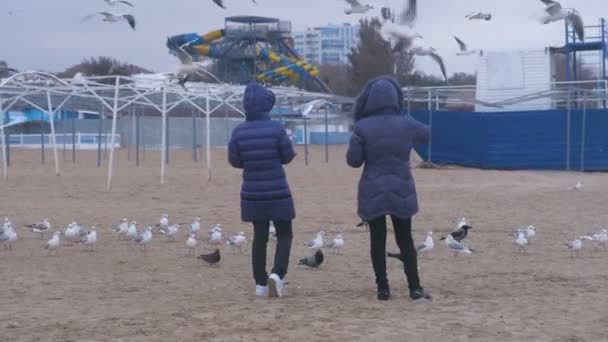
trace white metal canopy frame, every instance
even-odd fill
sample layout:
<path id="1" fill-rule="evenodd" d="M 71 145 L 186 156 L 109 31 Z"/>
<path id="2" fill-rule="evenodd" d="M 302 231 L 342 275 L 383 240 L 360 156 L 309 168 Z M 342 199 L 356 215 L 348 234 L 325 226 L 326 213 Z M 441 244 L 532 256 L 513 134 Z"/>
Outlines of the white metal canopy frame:
<path id="1" fill-rule="evenodd" d="M 214 112 L 222 107 L 227 106 L 244 116 L 240 104 L 245 87 L 236 85 L 201 83 L 192 83 L 189 89 L 185 89 L 168 79 L 148 78 L 144 75 L 135 77 L 113 76 L 85 77 L 78 75 L 71 79 L 60 79 L 48 73 L 28 71 L 16 74 L 0 82 L 0 121 L 10 109 L 27 107 L 37 109 L 44 113 L 49 113 L 50 131 L 50 144 L 52 145 L 56 175 L 60 176 L 60 169 L 55 132 L 54 114 L 61 110 L 97 110 L 100 105 L 112 113 L 110 152 L 107 179 L 107 189 L 111 190 L 112 185 L 115 141 L 118 113 L 132 105 L 148 106 L 157 109 L 162 117 L 161 139 L 162 143 L 161 153 L 160 182 L 164 184 L 166 168 L 167 122 L 168 113 L 179 106 L 190 106 L 205 115 L 206 125 L 206 166 L 209 180 L 211 180 L 211 162 L 210 119 Z M 272 89 L 277 97 L 277 102 L 300 104 L 319 99 L 335 99 L 334 95 L 301 91 L 294 88 L 277 87 Z M 0 127 L 0 138 L 2 145 L 4 179 L 8 179 L 7 150 L 5 139 L 5 128 L 16 123 L 8 123 Z"/>

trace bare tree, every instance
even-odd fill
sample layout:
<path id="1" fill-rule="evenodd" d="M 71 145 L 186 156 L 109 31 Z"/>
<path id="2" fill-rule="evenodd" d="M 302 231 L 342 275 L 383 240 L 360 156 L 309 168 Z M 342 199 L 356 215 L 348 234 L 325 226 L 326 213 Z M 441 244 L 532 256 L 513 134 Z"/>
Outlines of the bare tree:
<path id="1" fill-rule="evenodd" d="M 110 57 L 106 57 L 102 56 L 102 57 L 86 59 L 80 63 L 69 68 L 62 72 L 58 73 L 58 77 L 64 78 L 68 78 L 72 77 L 78 73 L 81 73 L 86 76 L 109 76 L 113 75 L 128 76 L 141 73 L 150 73 L 151 71 L 141 67 L 132 64 L 124 63 Z"/>

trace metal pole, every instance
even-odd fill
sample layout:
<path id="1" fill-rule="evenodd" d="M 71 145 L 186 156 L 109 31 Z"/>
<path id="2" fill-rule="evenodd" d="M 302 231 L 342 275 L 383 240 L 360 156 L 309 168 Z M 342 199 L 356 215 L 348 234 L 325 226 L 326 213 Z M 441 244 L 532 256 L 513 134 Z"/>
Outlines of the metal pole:
<path id="1" fill-rule="evenodd" d="M 198 122 L 199 122 L 197 129 L 198 128 L 201 133 L 202 131 L 202 127 L 203 123 L 202 118 L 203 113 L 200 113 L 198 114 L 199 118 Z M 203 140 L 201 137 L 201 147 L 199 150 L 199 160 L 203 161 L 203 148 L 202 146 Z M 206 131 L 205 129 L 205 133 L 206 135 Z M 203 163 L 200 164 L 203 165 Z"/>
<path id="2" fill-rule="evenodd" d="M 108 171 L 107 190 L 110 191 L 112 186 L 113 166 L 114 155 L 115 145 L 115 138 L 117 126 L 118 102 L 119 91 L 120 81 L 120 77 L 116 77 L 115 90 L 113 107 L 112 112 L 113 116 L 112 118 L 110 152 Z M 107 142 L 107 135 L 106 137 L 106 144 Z"/>
<path id="3" fill-rule="evenodd" d="M 7 148 L 5 140 L 5 130 L 3 125 L 0 130 L 0 140 L 2 145 L 3 175 L 4 180 L 8 180 L 8 169 L 7 152 Z M 2 103 L 0 100 L 0 113 L 3 113 L 3 108 Z"/>
<path id="4" fill-rule="evenodd" d="M 309 162 L 308 147 L 308 133 L 307 120 L 305 116 L 304 118 L 304 134 L 305 152 L 305 164 L 307 167 Z"/>
<path id="5" fill-rule="evenodd" d="M 211 168 L 211 149 L 210 128 L 210 114 L 211 116 L 210 109 L 210 101 L 209 97 L 210 95 L 211 94 L 207 93 L 206 102 L 206 137 L 206 152 L 208 175 L 208 181 L 211 181 L 212 177 Z"/>
<path id="6" fill-rule="evenodd" d="M 74 164 L 76 161 L 76 138 L 75 121 L 75 117 L 72 117 L 72 160 Z"/>
<path id="7" fill-rule="evenodd" d="M 98 132 L 97 141 L 98 145 L 97 154 L 97 167 L 100 168 L 101 166 L 101 146 L 102 126 L 102 115 L 103 117 L 105 111 L 103 107 L 98 115 Z"/>
<path id="8" fill-rule="evenodd" d="M 142 148 L 142 156 L 143 160 L 145 160 L 146 150 L 146 145 L 145 130 L 143 130 L 143 138 L 141 138 Z M 145 127 L 145 107 L 142 107 L 141 118 L 142 120 L 143 118 L 143 124 Z M 139 127 L 140 129 L 142 128 L 140 127 Z M 140 134 L 141 136 L 141 133 Z"/>
<path id="9" fill-rule="evenodd" d="M 161 127 L 161 185 L 164 185 L 164 180 L 166 160 L 166 154 L 165 149 L 167 144 L 166 127 L 167 120 L 166 119 L 166 90 L 163 86 L 162 91 L 162 103 L 161 112 L 162 116 Z"/>
<path id="10" fill-rule="evenodd" d="M 45 142 L 44 123 L 44 116 L 43 118 L 44 113 L 42 111 L 41 114 L 40 128 L 41 132 L 41 153 L 42 163 L 44 166 L 45 162 Z"/>
<path id="11" fill-rule="evenodd" d="M 170 121 L 167 113 L 166 118 L 166 122 L 165 126 L 166 132 L 166 141 L 165 152 L 166 154 L 165 161 L 167 165 L 169 164 L 169 160 L 170 154 L 169 156 L 170 137 L 169 127 Z"/>
<path id="12" fill-rule="evenodd" d="M 107 119 L 104 115 L 103 120 L 103 128 L 104 132 L 102 136 L 102 137 L 104 144 L 104 160 L 107 160 L 108 148 L 108 128 Z"/>
<path id="13" fill-rule="evenodd" d="M 56 175 L 58 176 L 60 173 L 58 155 L 56 140 L 56 136 L 54 124 L 54 113 L 52 107 L 52 101 L 50 93 L 50 91 L 47 91 L 47 99 L 49 111 L 50 120 L 51 136 L 50 143 L 52 143 L 54 160 Z"/>
<path id="14" fill-rule="evenodd" d="M 329 161 L 329 146 L 328 148 L 329 141 L 328 122 L 328 103 L 325 103 L 325 150 L 325 162 L 328 163 Z"/>
<path id="15" fill-rule="evenodd" d="M 135 112 L 134 105 L 131 105 L 131 121 L 129 125 L 129 133 L 127 141 L 128 141 L 128 161 L 131 161 L 131 152 L 132 140 L 134 140 L 135 130 L 135 120 L 136 122 L 135 116 Z"/>
<path id="16" fill-rule="evenodd" d="M 585 163 L 586 131 L 586 117 L 587 113 L 586 96 L 586 92 L 583 98 L 582 126 L 581 139 L 581 151 L 580 170 L 583 171 L 585 170 Z"/>
<path id="17" fill-rule="evenodd" d="M 66 160 L 67 146 L 67 138 L 66 140 L 67 134 L 67 128 L 65 122 L 66 122 L 65 117 L 65 112 L 62 112 L 61 115 L 62 138 L 62 145 L 63 151 L 62 149 L 63 158 L 63 162 L 67 161 Z"/>
<path id="18" fill-rule="evenodd" d="M 3 134 L 4 142 L 6 149 L 5 153 L 6 153 L 7 164 L 10 168 L 10 133 L 3 129 Z M 4 124 L 6 125 L 8 124 L 10 120 L 8 110 L 7 112 L 3 112 L 2 104 L 1 102 L 0 105 L 0 117 L 3 113 L 4 119 Z"/>
<path id="19" fill-rule="evenodd" d="M 139 155 L 140 149 L 139 147 L 140 143 L 140 125 L 141 111 L 139 114 L 136 113 L 135 137 L 135 148 L 136 162 L 136 166 L 139 167 L 140 165 L 140 153 Z"/>
<path id="20" fill-rule="evenodd" d="M 428 100 L 429 120 L 429 125 L 431 132 L 432 132 L 433 120 L 432 96 L 431 92 L 430 91 L 428 94 Z M 428 156 L 427 160 L 429 163 L 432 162 L 432 138 L 428 141 Z M 432 136 L 432 134 L 431 133 L 431 138 Z"/>
<path id="21" fill-rule="evenodd" d="M 196 113 L 193 109 L 192 112 L 192 133 L 193 137 L 192 141 L 192 158 L 194 162 L 198 162 L 197 149 L 197 132 L 196 117 Z"/>
<path id="22" fill-rule="evenodd" d="M 409 117 L 411 114 L 411 108 L 410 91 L 408 87 L 407 100 L 407 113 Z"/>
<path id="23" fill-rule="evenodd" d="M 566 128 L 566 170 L 571 170 L 571 164 L 570 160 L 571 154 L 571 90 L 569 85 L 568 87 L 567 109 Z"/>

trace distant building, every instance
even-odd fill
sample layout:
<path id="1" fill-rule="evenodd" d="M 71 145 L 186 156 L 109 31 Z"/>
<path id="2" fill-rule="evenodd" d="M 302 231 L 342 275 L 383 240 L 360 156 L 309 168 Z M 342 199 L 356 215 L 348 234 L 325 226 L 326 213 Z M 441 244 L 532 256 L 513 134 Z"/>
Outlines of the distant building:
<path id="1" fill-rule="evenodd" d="M 341 25 L 329 24 L 324 26 L 309 28 L 306 31 L 293 33 L 295 48 L 300 57 L 306 60 L 310 63 L 318 65 L 328 64 L 333 65 L 349 63 L 348 56 L 353 48 L 357 45 L 359 38 L 358 32 L 360 27 L 346 23 Z"/>

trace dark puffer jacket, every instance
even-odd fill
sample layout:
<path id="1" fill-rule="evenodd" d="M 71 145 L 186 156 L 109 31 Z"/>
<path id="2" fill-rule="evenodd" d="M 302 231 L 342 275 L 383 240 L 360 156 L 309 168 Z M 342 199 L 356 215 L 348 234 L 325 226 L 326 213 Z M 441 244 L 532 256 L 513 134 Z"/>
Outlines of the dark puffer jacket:
<path id="1" fill-rule="evenodd" d="M 359 184 L 358 193 L 358 213 L 361 218 L 368 221 L 387 215 L 392 215 L 405 219 L 411 217 L 418 212 L 418 203 L 414 180 L 410 170 L 410 154 L 415 142 L 428 141 L 430 134 L 429 128 L 408 116 L 402 114 L 403 94 L 397 82 L 389 77 L 380 77 L 369 82 L 358 98 L 355 107 L 355 124 L 347 156 L 347 163 L 352 167 L 358 168 L 365 165 Z"/>
<path id="2" fill-rule="evenodd" d="M 252 84 L 246 88 L 243 101 L 246 117 L 246 121 L 235 128 L 229 143 L 228 154 L 229 162 L 233 167 L 243 169 L 243 182 L 241 190 L 241 212 L 242 220 L 246 222 L 265 221 L 292 220 L 295 216 L 294 204 L 287 181 L 283 165 L 292 161 L 296 154 L 282 124 L 278 122 L 270 120 L 269 113 L 274 105 L 275 97 L 272 92 L 257 84 Z"/>

